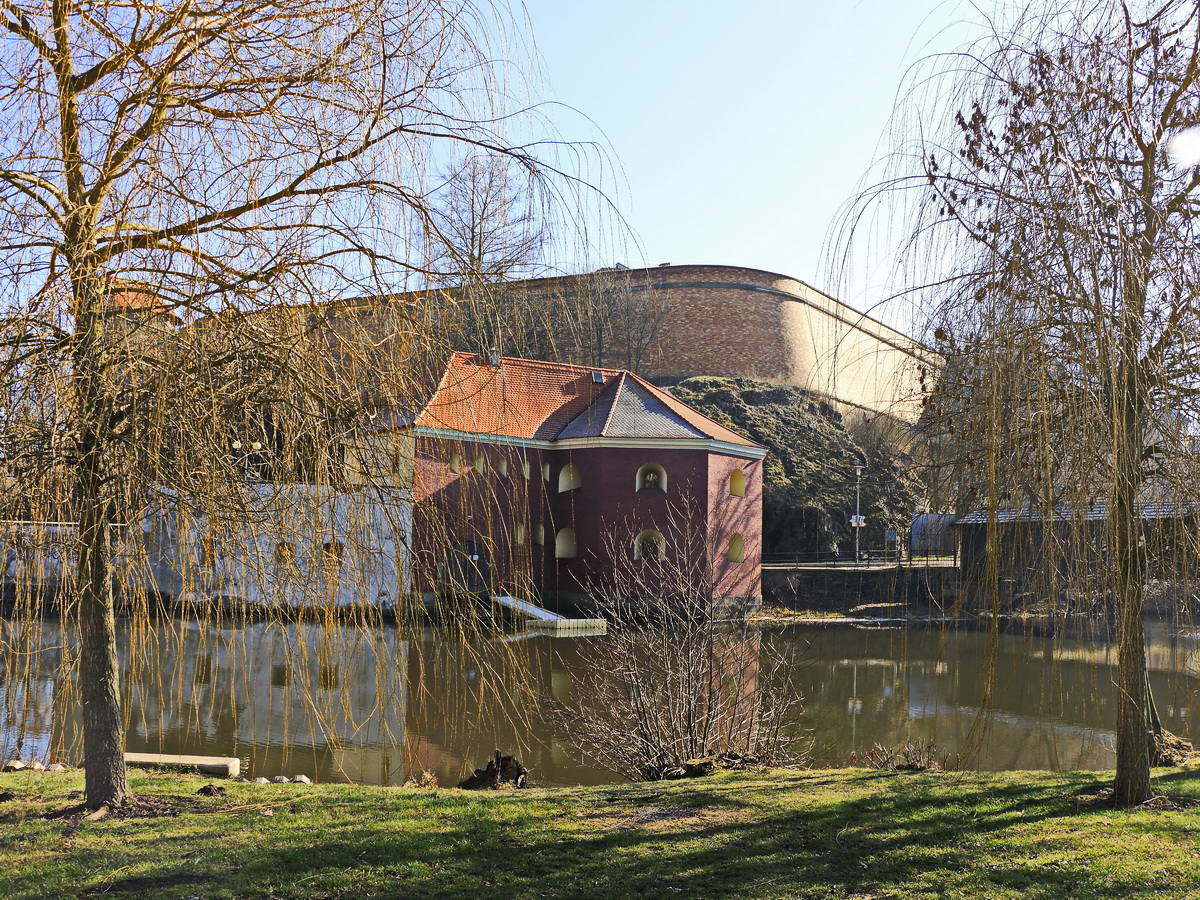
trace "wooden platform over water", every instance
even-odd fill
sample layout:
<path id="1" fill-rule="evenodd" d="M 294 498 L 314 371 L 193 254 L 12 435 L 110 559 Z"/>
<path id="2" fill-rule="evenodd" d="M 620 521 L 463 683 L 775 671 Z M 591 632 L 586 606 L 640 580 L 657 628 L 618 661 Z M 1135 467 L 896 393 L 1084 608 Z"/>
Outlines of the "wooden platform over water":
<path id="1" fill-rule="evenodd" d="M 240 762 L 238 758 L 142 753 L 134 753 L 126 752 L 125 757 L 125 765 L 176 768 L 196 768 L 200 773 L 221 777 L 236 778 L 240 773 Z"/>
<path id="2" fill-rule="evenodd" d="M 607 621 L 601 618 L 568 618 L 545 609 L 529 601 L 507 596 L 497 595 L 492 598 L 495 603 L 506 609 L 525 617 L 530 631 L 548 635 L 565 636 L 605 635 L 607 628 Z"/>

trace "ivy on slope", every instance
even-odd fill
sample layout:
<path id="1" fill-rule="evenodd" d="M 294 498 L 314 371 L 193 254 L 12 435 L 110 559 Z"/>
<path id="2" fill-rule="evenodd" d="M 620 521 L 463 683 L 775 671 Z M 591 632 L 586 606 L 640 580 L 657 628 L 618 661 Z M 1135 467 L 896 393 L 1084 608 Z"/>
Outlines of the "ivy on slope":
<path id="1" fill-rule="evenodd" d="M 855 465 L 863 464 L 861 511 L 869 523 L 862 536 L 864 548 L 881 548 L 889 526 L 905 532 L 921 491 L 910 462 L 899 442 L 896 423 L 863 423 L 850 428 L 840 413 L 828 402 L 807 391 L 740 377 L 697 376 L 685 379 L 655 379 L 677 398 L 771 450 L 764 464 L 764 552 L 853 551 L 853 534 L 849 524 L 855 508 Z"/>

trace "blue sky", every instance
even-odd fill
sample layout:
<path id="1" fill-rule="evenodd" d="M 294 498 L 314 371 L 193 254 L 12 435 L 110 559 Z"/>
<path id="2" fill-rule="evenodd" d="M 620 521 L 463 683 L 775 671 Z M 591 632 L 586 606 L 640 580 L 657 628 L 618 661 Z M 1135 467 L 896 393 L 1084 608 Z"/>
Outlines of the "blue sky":
<path id="1" fill-rule="evenodd" d="M 784 273 L 826 289 L 836 281 L 822 252 L 829 226 L 887 145 L 881 144 L 907 66 L 933 51 L 958 48 L 974 31 L 962 23 L 972 7 L 958 0 L 836 0 L 827 3 L 745 0 L 741 3 L 673 0 L 612 0 L 602 3 L 526 0 L 528 15 L 554 98 L 590 117 L 611 146 L 620 182 L 608 185 L 636 241 L 611 253 L 630 266 L 667 262 L 744 265 Z M 886 271 L 849 273 L 841 298 L 864 309 L 886 290 Z M 554 115 L 565 138 L 585 138 L 593 135 L 579 118 L 560 111 Z"/>

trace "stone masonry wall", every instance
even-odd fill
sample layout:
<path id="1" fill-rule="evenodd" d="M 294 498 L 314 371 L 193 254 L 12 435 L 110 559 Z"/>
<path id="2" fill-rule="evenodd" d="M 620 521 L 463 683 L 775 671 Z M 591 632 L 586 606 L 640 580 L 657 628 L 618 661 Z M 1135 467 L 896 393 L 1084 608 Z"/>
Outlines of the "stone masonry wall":
<path id="1" fill-rule="evenodd" d="M 635 304 L 646 322 L 617 324 L 605 361 L 626 366 L 626 343 L 645 339 L 629 329 L 654 332 L 650 346 L 638 353 L 637 373 L 644 377 L 710 375 L 750 377 L 817 391 L 851 405 L 915 420 L 920 408 L 919 366 L 937 363 L 932 354 L 910 338 L 794 278 L 753 269 L 727 266 L 683 265 L 632 270 L 612 269 L 587 274 L 529 281 L 513 286 L 533 296 L 592 297 L 594 301 L 622 307 L 621 293 L 651 298 L 651 302 Z"/>

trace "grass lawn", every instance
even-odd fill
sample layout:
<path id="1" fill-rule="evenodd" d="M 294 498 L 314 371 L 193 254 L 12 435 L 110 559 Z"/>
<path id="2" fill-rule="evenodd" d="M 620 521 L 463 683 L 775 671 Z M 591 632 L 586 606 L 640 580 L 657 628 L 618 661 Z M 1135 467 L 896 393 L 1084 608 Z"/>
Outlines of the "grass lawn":
<path id="1" fill-rule="evenodd" d="M 588 788 L 491 792 L 224 783 L 225 796 L 197 796 L 208 778 L 132 772 L 137 807 L 88 822 L 75 807 L 82 776 L 15 773 L 0 778 L 0 896 L 9 900 L 81 897 L 228 898 L 439 897 L 502 898 L 834 898 L 1059 897 L 1194 898 L 1200 895 L 1200 774 L 1160 769 L 1155 788 L 1164 795 L 1138 810 L 1116 812 L 1103 801 L 1108 774 L 974 774 L 783 770 L 765 774 L 728 773 L 691 781 Z"/>

